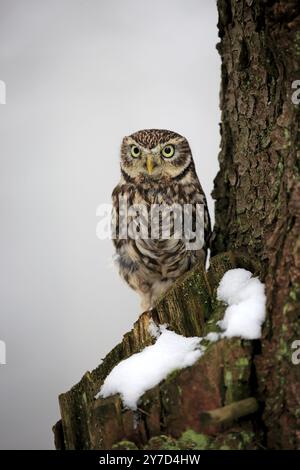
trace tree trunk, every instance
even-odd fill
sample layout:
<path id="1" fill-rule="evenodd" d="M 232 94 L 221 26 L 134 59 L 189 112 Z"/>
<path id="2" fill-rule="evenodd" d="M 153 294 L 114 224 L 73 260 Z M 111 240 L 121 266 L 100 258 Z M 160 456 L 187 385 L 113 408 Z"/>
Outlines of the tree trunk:
<path id="1" fill-rule="evenodd" d="M 214 197 L 216 218 L 212 251 L 216 253 L 230 249 L 246 251 L 250 257 L 260 262 L 262 275 L 266 283 L 268 319 L 264 329 L 261 352 L 256 359 L 256 378 L 261 396 L 265 403 L 263 418 L 266 429 L 266 442 L 268 448 L 300 448 L 300 365 L 292 365 L 292 342 L 300 338 L 300 141 L 299 127 L 300 108 L 295 95 L 295 81 L 300 79 L 300 9 L 299 0 L 274 1 L 252 0 L 218 0 L 220 42 L 218 46 L 222 62 L 221 106 L 222 113 L 221 134 L 220 169 L 215 181 Z"/>

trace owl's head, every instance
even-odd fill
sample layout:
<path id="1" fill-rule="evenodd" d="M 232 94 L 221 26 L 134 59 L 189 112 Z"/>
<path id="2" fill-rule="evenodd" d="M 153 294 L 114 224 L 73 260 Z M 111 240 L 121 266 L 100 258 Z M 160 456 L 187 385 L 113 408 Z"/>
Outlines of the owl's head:
<path id="1" fill-rule="evenodd" d="M 187 140 L 182 136 L 172 131 L 155 129 L 148 129 L 138 131 L 124 138 L 121 147 L 121 168 L 123 176 L 127 179 L 135 181 L 143 180 L 148 181 L 167 181 L 179 178 L 193 165 L 193 161 L 191 151 Z"/>

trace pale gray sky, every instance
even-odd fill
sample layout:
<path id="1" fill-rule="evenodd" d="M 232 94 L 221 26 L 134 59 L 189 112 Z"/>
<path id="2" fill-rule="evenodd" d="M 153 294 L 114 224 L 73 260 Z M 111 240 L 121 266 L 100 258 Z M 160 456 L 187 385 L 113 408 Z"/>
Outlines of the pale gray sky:
<path id="1" fill-rule="evenodd" d="M 5 81 L 7 88 L 6 105 L 0 105 L 0 151 L 1 271 L 0 294 L 1 302 L 0 339 L 7 343 L 7 365 L 0 367 L 0 448 L 5 449 L 54 448 L 51 427 L 59 417 L 57 396 L 77 382 L 86 370 L 94 368 L 132 325 L 139 313 L 139 299 L 121 280 L 111 265 L 112 243 L 96 239 L 96 208 L 101 203 L 109 203 L 112 190 L 119 178 L 119 146 L 123 136 L 142 128 L 165 128 L 179 132 L 188 138 L 194 155 L 199 177 L 208 197 L 211 211 L 213 206 L 210 195 L 217 170 L 220 64 L 215 46 L 217 42 L 217 14 L 214 0 L 58 0 L 0 0 L 0 79 Z"/>

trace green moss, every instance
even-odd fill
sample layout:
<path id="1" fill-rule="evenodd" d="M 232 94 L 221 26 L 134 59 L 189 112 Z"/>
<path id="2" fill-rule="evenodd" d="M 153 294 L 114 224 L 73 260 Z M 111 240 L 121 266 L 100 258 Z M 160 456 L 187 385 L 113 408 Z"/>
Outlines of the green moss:
<path id="1" fill-rule="evenodd" d="M 178 445 L 177 441 L 173 438 L 169 436 L 165 435 L 159 435 L 161 436 L 156 436 L 151 438 L 148 443 L 144 448 L 144 449 L 153 450 L 158 450 L 156 449 L 165 450 L 180 450 L 180 448 Z"/>
<path id="2" fill-rule="evenodd" d="M 181 437 L 177 439 L 167 435 L 160 435 L 151 438 L 143 448 L 149 450 L 188 450 L 192 449 L 197 450 L 235 450 L 240 449 L 255 448 L 255 437 L 253 432 L 243 430 L 238 432 L 232 432 L 221 434 L 214 438 L 201 433 L 198 433 L 191 429 L 189 429 L 182 433 Z M 126 446 L 128 441 L 123 441 L 112 448 L 130 448 L 128 447 L 124 447 L 124 442 Z M 128 444 L 135 446 L 132 442 Z"/>
<path id="3" fill-rule="evenodd" d="M 293 307 L 292 303 L 288 302 L 283 306 L 283 314 L 286 315 L 291 311 L 292 311 L 294 307 Z"/>
<path id="4" fill-rule="evenodd" d="M 112 446 L 112 449 L 125 450 L 138 450 L 138 448 L 135 443 L 132 442 L 127 440 L 124 440 L 117 443 Z"/>
<path id="5" fill-rule="evenodd" d="M 225 386 L 227 387 L 231 386 L 233 381 L 232 376 L 232 372 L 230 370 L 226 370 L 225 372 L 225 376 L 224 378 L 225 382 Z"/>
<path id="6" fill-rule="evenodd" d="M 289 149 L 287 148 L 291 147 L 292 143 L 291 133 L 289 128 L 284 128 L 283 130 L 283 134 L 285 141 L 282 146 L 282 149 Z M 281 163 L 281 164 L 283 168 L 283 163 Z"/>
<path id="7" fill-rule="evenodd" d="M 180 369 L 176 369 L 174 370 L 170 373 L 167 376 L 165 380 L 167 381 L 171 381 L 176 378 L 176 377 L 178 373 L 179 371 L 180 373 Z"/>
<path id="8" fill-rule="evenodd" d="M 295 302 L 300 301 L 300 290 L 299 285 L 295 283 L 294 285 L 293 283 L 291 290 L 290 288 L 289 297 Z"/>
<path id="9" fill-rule="evenodd" d="M 236 362 L 236 366 L 241 367 L 248 367 L 249 365 L 249 359 L 246 357 L 240 357 Z"/>
<path id="10" fill-rule="evenodd" d="M 242 430 L 237 433 L 233 432 L 226 433 L 217 437 L 215 443 L 211 447 L 211 449 L 228 450 L 238 450 L 255 448 L 255 436 L 253 432 L 249 431 Z"/>
<path id="11" fill-rule="evenodd" d="M 225 370 L 224 377 L 224 383 L 226 390 L 225 400 L 226 404 L 234 402 L 235 390 L 234 391 L 236 384 L 234 384 L 233 380 L 233 376 L 231 371 L 229 370 Z"/>
<path id="12" fill-rule="evenodd" d="M 274 204 L 276 211 L 280 207 L 281 201 L 280 195 L 281 183 L 282 178 L 284 171 L 284 166 L 283 161 L 281 158 L 278 162 L 275 174 L 275 180 L 274 185 L 272 189 L 272 196 L 274 200 Z M 287 143 L 284 147 L 284 148 L 288 147 Z"/>
<path id="13" fill-rule="evenodd" d="M 240 340 L 236 339 L 227 345 L 227 352 L 225 360 L 224 376 L 225 398 L 225 404 L 229 404 L 235 401 L 240 400 L 248 396 L 249 396 L 249 381 L 251 365 L 251 358 L 243 355 L 244 356 L 239 357 L 233 362 L 237 349 L 245 350 L 244 355 L 248 349 L 245 341 L 243 345 L 242 345 Z"/>
<path id="14" fill-rule="evenodd" d="M 295 303 L 300 303 L 300 289 L 298 284 L 294 283 L 291 287 L 289 292 L 288 299 L 283 307 L 283 313 L 285 316 L 295 309 Z M 287 332 L 287 327 L 284 323 L 282 326 L 282 332 Z"/>
<path id="15" fill-rule="evenodd" d="M 180 446 L 188 446 L 188 448 L 191 448 L 199 450 L 203 450 L 208 448 L 209 444 L 209 440 L 208 436 L 205 435 L 200 433 L 197 433 L 191 429 L 187 429 L 182 435 L 179 440 Z"/>
<path id="16" fill-rule="evenodd" d="M 217 326 L 217 322 L 223 318 L 226 306 L 223 302 L 218 301 L 215 295 L 212 300 L 212 312 L 211 316 L 205 323 L 204 332 L 203 336 L 206 336 L 208 333 L 213 332 L 219 332 L 221 331 L 218 325 Z M 205 343 L 202 344 L 206 345 Z"/>
<path id="17" fill-rule="evenodd" d="M 277 357 L 279 360 L 283 358 L 289 358 L 290 356 L 290 348 L 286 341 L 282 336 L 279 341 L 279 348 L 277 352 Z"/>
<path id="18" fill-rule="evenodd" d="M 242 381 L 246 381 L 249 374 L 250 362 L 248 358 L 246 357 L 240 357 L 236 362 L 236 366 L 238 370 L 238 380 L 242 382 Z"/>
<path id="19" fill-rule="evenodd" d="M 300 31 L 298 31 L 295 33 L 294 42 L 294 50 L 296 55 L 300 56 Z"/>
<path id="20" fill-rule="evenodd" d="M 254 438 L 254 433 L 252 432 L 246 431 L 242 431 L 241 430 L 240 435 L 242 438 L 244 443 L 246 444 L 250 444 L 252 443 Z"/>

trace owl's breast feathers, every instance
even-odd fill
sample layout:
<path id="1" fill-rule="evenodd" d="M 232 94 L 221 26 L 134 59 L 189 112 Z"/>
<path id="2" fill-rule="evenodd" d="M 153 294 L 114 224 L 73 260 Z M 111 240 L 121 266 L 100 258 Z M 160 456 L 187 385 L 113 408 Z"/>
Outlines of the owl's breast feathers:
<path id="1" fill-rule="evenodd" d="M 141 290 L 143 282 L 151 284 L 157 280 L 175 279 L 193 266 L 201 256 L 205 261 L 210 233 L 210 222 L 205 195 L 197 178 L 188 177 L 186 175 L 184 183 L 171 181 L 168 185 L 154 182 L 139 184 L 127 183 L 123 178 L 113 192 L 112 196 L 116 219 L 116 237 L 114 241 L 120 273 L 134 289 Z M 120 197 L 126 199 L 127 207 L 143 204 L 149 209 L 154 205 L 166 205 L 171 206 L 175 204 L 182 206 L 189 203 L 192 208 L 192 218 L 196 218 L 197 203 L 203 205 L 204 211 L 204 217 L 200 229 L 204 230 L 204 243 L 201 249 L 191 250 L 186 248 L 186 240 L 173 238 L 165 239 L 139 238 L 135 239 L 131 238 L 124 239 L 119 237 L 119 207 Z M 132 223 L 132 218 L 128 217 L 128 224 Z M 148 218 L 144 223 L 150 223 Z"/>

